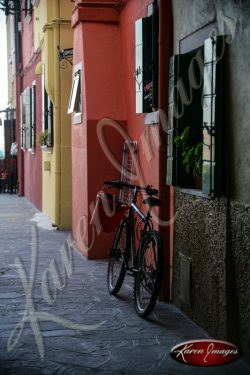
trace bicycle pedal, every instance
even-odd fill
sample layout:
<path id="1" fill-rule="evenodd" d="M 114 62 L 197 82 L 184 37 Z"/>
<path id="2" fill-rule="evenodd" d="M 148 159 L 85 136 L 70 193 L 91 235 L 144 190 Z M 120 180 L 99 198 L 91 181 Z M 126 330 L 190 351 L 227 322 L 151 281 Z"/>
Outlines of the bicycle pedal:
<path id="1" fill-rule="evenodd" d="M 137 269 L 133 269 L 133 273 L 137 273 L 141 272 L 141 271 Z"/>

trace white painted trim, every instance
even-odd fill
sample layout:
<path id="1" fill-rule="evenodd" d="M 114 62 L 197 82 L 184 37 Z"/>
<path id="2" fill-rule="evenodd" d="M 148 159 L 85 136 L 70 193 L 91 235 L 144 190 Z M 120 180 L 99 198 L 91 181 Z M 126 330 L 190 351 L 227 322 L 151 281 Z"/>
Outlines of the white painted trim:
<path id="1" fill-rule="evenodd" d="M 145 115 L 144 124 L 147 125 L 155 125 L 159 124 L 159 111 L 156 111 L 148 113 Z"/>

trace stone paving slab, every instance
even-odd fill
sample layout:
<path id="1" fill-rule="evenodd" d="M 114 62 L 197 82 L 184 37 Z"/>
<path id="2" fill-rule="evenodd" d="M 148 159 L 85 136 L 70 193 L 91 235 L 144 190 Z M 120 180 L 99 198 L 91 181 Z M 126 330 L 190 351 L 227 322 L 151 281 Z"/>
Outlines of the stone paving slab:
<path id="1" fill-rule="evenodd" d="M 227 366 L 205 368 L 183 365 L 173 360 L 169 354 L 171 347 L 184 341 L 208 337 L 207 333 L 196 325 L 172 304 L 159 303 L 146 321 L 138 317 L 133 308 L 132 278 L 126 280 L 118 298 L 109 295 L 106 286 L 107 261 L 87 261 L 73 248 L 69 233 L 56 231 L 46 223 L 46 217 L 41 215 L 26 199 L 13 195 L 1 194 L 0 199 L 0 374 L 20 375 L 39 374 L 49 375 L 116 374 L 166 374 L 170 375 L 181 374 L 211 374 L 219 375 L 250 374 L 250 369 L 243 358 Z M 62 264 L 61 251 L 66 255 L 72 253 L 72 259 L 67 264 L 68 276 Z M 43 219 L 39 228 L 31 218 Z M 55 284 L 62 289 L 55 290 Z"/>

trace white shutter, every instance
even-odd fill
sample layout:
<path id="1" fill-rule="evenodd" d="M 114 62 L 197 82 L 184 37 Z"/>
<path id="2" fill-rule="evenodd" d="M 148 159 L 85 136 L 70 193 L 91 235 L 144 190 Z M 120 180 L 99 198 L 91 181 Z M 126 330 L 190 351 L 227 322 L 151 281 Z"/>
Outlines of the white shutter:
<path id="1" fill-rule="evenodd" d="M 142 113 L 143 111 L 143 19 L 138 19 L 135 23 L 135 85 L 136 107 L 136 113 Z"/>

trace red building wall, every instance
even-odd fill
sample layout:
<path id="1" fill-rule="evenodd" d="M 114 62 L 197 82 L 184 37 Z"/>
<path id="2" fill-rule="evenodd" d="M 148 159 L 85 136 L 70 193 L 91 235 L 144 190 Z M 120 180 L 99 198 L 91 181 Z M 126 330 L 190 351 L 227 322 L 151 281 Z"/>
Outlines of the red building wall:
<path id="1" fill-rule="evenodd" d="M 79 249 L 90 258 L 98 258 L 106 256 L 111 242 L 112 235 L 103 233 L 99 235 L 95 230 L 93 235 L 92 228 L 88 225 L 91 215 L 91 208 L 94 204 L 97 192 L 102 188 L 104 179 L 119 178 L 120 173 L 109 162 L 100 144 L 97 133 L 97 123 L 104 118 L 115 119 L 122 127 L 126 129 L 126 118 L 124 94 L 122 89 L 123 83 L 123 77 L 121 67 L 121 61 L 120 38 L 118 22 L 108 23 L 97 23 L 90 21 L 93 13 L 84 12 L 85 21 L 75 25 L 74 44 L 74 65 L 82 62 L 82 101 L 83 115 L 82 124 L 72 125 L 72 160 L 73 166 L 72 171 L 73 185 L 73 235 Z M 105 139 L 109 145 L 109 149 L 115 159 L 120 162 L 122 155 L 123 139 L 114 128 L 104 129 Z M 115 16 L 112 11 L 105 15 L 106 19 Z M 91 245 L 94 238 L 94 246 Z"/>
<path id="2" fill-rule="evenodd" d="M 82 84 L 83 123 L 79 125 L 72 124 L 73 194 L 73 235 L 77 246 L 88 258 L 99 258 L 107 256 L 112 236 L 102 233 L 95 237 L 95 241 L 89 253 L 84 246 L 82 239 L 89 245 L 92 239 L 92 228 L 88 225 L 91 217 L 90 208 L 96 194 L 105 179 L 119 178 L 121 170 L 115 170 L 107 157 L 107 153 L 100 146 L 100 142 L 97 135 L 98 129 L 98 121 L 104 118 L 109 118 L 115 121 L 120 126 L 111 127 L 112 121 L 106 121 L 106 138 L 116 160 L 121 162 L 122 154 L 122 148 L 125 138 L 138 141 L 139 153 L 139 171 L 138 175 L 140 184 L 151 184 L 159 189 L 161 198 L 164 202 L 163 208 L 157 213 L 161 219 L 167 219 L 169 215 L 169 192 L 165 185 L 166 165 L 164 164 L 166 157 L 166 150 L 160 140 L 161 129 L 159 125 L 145 125 L 145 114 L 136 114 L 135 103 L 135 82 L 134 78 L 135 64 L 135 20 L 147 16 L 148 6 L 153 1 L 149 0 L 131 0 L 123 1 L 120 9 L 115 6 L 116 1 L 102 1 L 93 0 L 87 2 L 79 1 L 72 14 L 72 25 L 74 29 L 74 66 L 81 61 L 83 65 Z M 162 227 L 165 244 L 165 260 L 168 277 L 170 267 L 169 233 L 167 227 Z M 170 47 L 165 38 L 166 57 L 169 57 Z M 168 91 L 166 78 L 164 82 L 163 89 Z M 122 128 L 125 132 L 126 136 L 121 136 Z M 84 225 L 79 225 L 82 216 Z M 171 12 L 167 15 L 171 21 Z M 169 290 L 169 279 L 166 284 Z"/>
<path id="3" fill-rule="evenodd" d="M 143 178 L 142 183 L 151 184 L 159 188 L 159 156 L 158 151 L 155 147 L 151 148 L 150 143 L 154 139 L 158 140 L 158 126 L 145 126 L 145 114 L 136 114 L 135 101 L 135 82 L 134 78 L 135 64 L 135 21 L 140 18 L 147 16 L 147 7 L 153 1 L 149 0 L 138 0 L 136 1 L 128 1 L 121 11 L 120 18 L 120 25 L 121 41 L 123 76 L 127 78 L 124 79 L 124 85 L 127 109 L 127 131 L 131 139 L 138 141 L 139 153 L 138 152 L 140 170 Z"/>
<path id="4" fill-rule="evenodd" d="M 34 12 L 32 13 L 32 17 L 30 23 L 25 20 L 24 12 L 22 12 L 22 59 L 21 92 L 27 87 L 32 87 L 34 80 L 36 84 L 36 134 L 42 130 L 42 126 L 41 122 L 42 118 L 42 107 L 41 76 L 35 74 L 36 65 L 41 61 L 41 55 L 39 51 L 35 53 L 34 48 L 33 28 Z M 23 153 L 23 158 L 19 158 L 20 161 L 22 159 L 21 165 L 19 165 L 20 170 L 19 175 L 23 175 L 23 184 L 22 189 L 24 196 L 26 196 L 29 201 L 40 210 L 42 209 L 42 156 L 40 146 L 36 146 L 33 152 L 26 150 L 19 151 Z"/>

